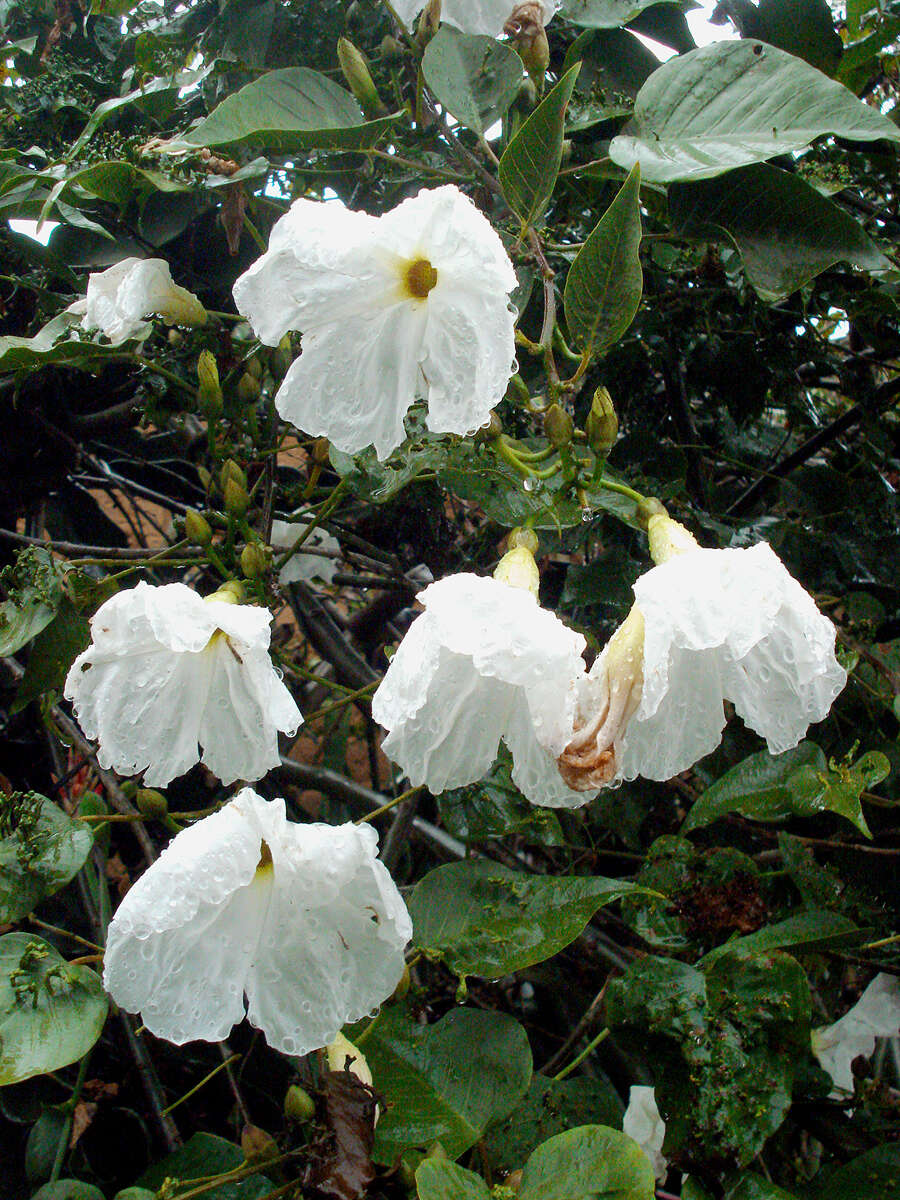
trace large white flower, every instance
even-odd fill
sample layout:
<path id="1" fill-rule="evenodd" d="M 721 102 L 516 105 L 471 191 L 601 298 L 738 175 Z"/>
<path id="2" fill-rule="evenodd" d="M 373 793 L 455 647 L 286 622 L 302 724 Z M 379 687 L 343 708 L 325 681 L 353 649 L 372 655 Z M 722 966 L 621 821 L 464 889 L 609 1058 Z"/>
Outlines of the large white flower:
<path id="1" fill-rule="evenodd" d="M 70 305 L 70 311 L 82 315 L 82 323 L 86 329 L 100 329 L 114 345 L 142 335 L 151 327 L 146 318 L 155 314 L 171 325 L 197 326 L 205 324 L 208 315 L 196 295 L 172 281 L 170 269 L 165 260 L 128 257 L 102 272 L 89 274 L 85 300 Z"/>
<path id="2" fill-rule="evenodd" d="M 508 306 L 508 294 L 516 285 L 515 273 L 497 234 L 472 203 L 454 185 L 422 191 L 379 218 L 338 205 L 298 199 L 272 229 L 268 251 L 234 283 L 235 303 L 264 343 L 275 346 L 289 329 L 302 331 L 302 352 L 287 372 L 274 401 L 280 415 L 309 434 L 327 437 L 341 450 L 352 454 L 372 444 L 382 459 L 405 439 L 403 418 L 417 396 L 428 401 L 427 425 L 432 431 L 465 434 L 480 428 L 504 393 L 514 356 L 514 316 Z"/>
<path id="3" fill-rule="evenodd" d="M 121 1007 L 140 1014 L 149 1031 L 178 1044 L 197 1039 L 221 1041 L 246 1014 L 274 1048 L 297 1056 L 330 1043 L 344 1024 L 362 1018 L 391 994 L 404 970 L 404 948 L 412 934 L 406 907 L 386 868 L 376 858 L 377 834 L 368 826 L 293 823 L 286 820 L 284 800 L 267 801 L 246 787 L 226 807 L 178 834 L 164 852 L 127 893 L 108 928 L 103 984 Z"/>
<path id="4" fill-rule="evenodd" d="M 811 1036 L 813 1053 L 822 1067 L 831 1077 L 835 1086 L 832 1095 L 853 1092 L 852 1061 L 859 1056 L 871 1057 L 878 1037 L 896 1037 L 900 1031 L 900 978 L 880 972 L 869 984 L 858 1001 L 846 1014 L 833 1024 L 813 1030 Z"/>
<path id="5" fill-rule="evenodd" d="M 466 33 L 500 37 L 516 8 L 521 7 L 516 0 L 440 0 L 440 20 Z M 394 8 L 398 16 L 411 28 L 415 18 L 424 8 L 427 0 L 396 0 Z M 544 0 L 539 6 L 543 11 L 543 24 L 547 23 L 559 7 L 559 0 Z"/>
<path id="6" fill-rule="evenodd" d="M 640 1147 L 651 1164 L 657 1181 L 664 1181 L 668 1172 L 668 1163 L 662 1152 L 666 1131 L 666 1126 L 657 1106 L 654 1087 L 635 1085 L 630 1088 L 628 1105 L 623 1118 L 623 1132 L 634 1140 Z"/>
<path id="7" fill-rule="evenodd" d="M 390 732 L 381 746 L 388 757 L 402 768 L 413 785 L 425 784 L 434 793 L 477 781 L 492 767 L 501 738 L 513 755 L 512 778 L 529 801 L 546 806 L 582 805 L 589 797 L 565 787 L 554 762 L 570 735 L 575 705 L 574 679 L 585 670 L 581 655 L 585 640 L 540 606 L 528 589 L 462 572 L 430 585 L 417 597 L 426 609 L 413 623 L 394 656 L 372 703 L 373 718 Z"/>
<path id="8" fill-rule="evenodd" d="M 724 700 L 730 700 L 747 725 L 763 736 L 775 755 L 797 745 L 810 724 L 823 719 L 847 680 L 834 655 L 835 629 L 766 543 L 747 549 L 701 550 L 686 531 L 664 516 L 651 520 L 651 546 L 655 535 L 657 565 L 636 581 L 633 611 L 582 682 L 575 736 L 559 761 L 562 774 L 573 787 L 596 788 L 641 776 L 662 781 L 684 770 L 718 746 L 725 724 Z"/>
<path id="9" fill-rule="evenodd" d="M 289 558 L 279 570 L 278 579 L 282 585 L 297 581 L 318 579 L 326 583 L 331 583 L 337 570 L 337 563 L 334 558 L 306 553 L 307 548 L 320 549 L 335 553 L 340 553 L 340 544 L 336 538 L 317 527 L 310 534 L 299 550 Z M 280 520 L 273 520 L 269 544 L 278 552 L 282 553 L 291 549 L 308 525 L 307 521 L 288 522 Z"/>
<path id="10" fill-rule="evenodd" d="M 298 707 L 275 671 L 268 654 L 271 614 L 267 609 L 233 603 L 234 595 L 226 589 L 205 600 L 184 584 L 154 586 L 141 582 L 135 588 L 115 594 L 98 609 L 91 621 L 92 643 L 74 662 L 66 680 L 65 697 L 73 701 L 76 715 L 87 736 L 99 739 L 99 763 L 127 775 L 143 770 L 146 784 L 163 787 L 200 760 L 225 783 L 257 779 L 279 763 L 277 731 L 294 733 L 303 720 Z"/>

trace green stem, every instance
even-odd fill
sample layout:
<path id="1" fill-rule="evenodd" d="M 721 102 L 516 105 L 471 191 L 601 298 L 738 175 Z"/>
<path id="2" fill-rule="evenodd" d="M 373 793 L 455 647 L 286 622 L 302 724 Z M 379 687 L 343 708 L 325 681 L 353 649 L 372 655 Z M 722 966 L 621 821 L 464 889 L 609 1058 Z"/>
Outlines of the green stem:
<path id="1" fill-rule="evenodd" d="M 228 1058 L 224 1060 L 199 1081 L 196 1085 L 166 1108 L 162 1110 L 162 1115 L 167 1115 L 195 1094 L 218 1073 L 240 1058 L 240 1054 L 235 1053 Z"/>
<path id="2" fill-rule="evenodd" d="M 60 1133 L 55 1156 L 48 1183 L 52 1184 L 58 1181 L 62 1168 L 72 1128 L 74 1110 L 79 1100 L 86 1077 L 87 1069 L 92 1051 L 88 1051 L 80 1062 L 74 1090 L 65 1105 L 66 1113 L 64 1123 Z"/>
<path id="3" fill-rule="evenodd" d="M 381 681 L 377 680 L 357 690 L 350 693 L 310 714 L 304 714 L 304 723 L 308 724 L 317 719 L 323 718 L 353 702 L 366 696 L 379 686 Z"/>
<path id="4" fill-rule="evenodd" d="M 531 451 L 523 447 L 518 443 L 514 443 L 512 439 L 506 438 L 507 444 L 510 445 L 517 458 L 524 463 L 534 464 L 545 461 L 551 457 L 556 452 L 554 447 L 548 446 L 539 451 Z"/>
<path id="5" fill-rule="evenodd" d="M 356 824 L 366 823 L 380 816 L 389 811 L 423 790 L 425 785 L 419 785 L 409 789 L 383 805 L 371 811 L 364 816 L 356 820 Z"/>
<path id="6" fill-rule="evenodd" d="M 244 225 L 262 253 L 266 253 L 268 248 L 257 228 L 245 213 L 244 220 Z"/>
<path id="7" fill-rule="evenodd" d="M 609 1035 L 610 1031 L 608 1028 L 604 1028 L 569 1065 L 552 1077 L 553 1082 L 558 1082 L 564 1079 L 582 1063 Z"/>
<path id="8" fill-rule="evenodd" d="M 281 569 L 293 556 L 310 536 L 319 523 L 331 513 L 339 502 L 347 488 L 346 480 L 341 480 L 330 494 L 322 503 L 305 526 L 301 534 L 290 548 L 275 560 L 272 568 L 277 571 Z"/>
<path id="9" fill-rule="evenodd" d="M 179 376 L 165 368 L 139 354 L 122 354 L 115 357 L 124 361 L 131 361 L 157 374 L 195 399 L 196 395 L 196 389 Z"/>

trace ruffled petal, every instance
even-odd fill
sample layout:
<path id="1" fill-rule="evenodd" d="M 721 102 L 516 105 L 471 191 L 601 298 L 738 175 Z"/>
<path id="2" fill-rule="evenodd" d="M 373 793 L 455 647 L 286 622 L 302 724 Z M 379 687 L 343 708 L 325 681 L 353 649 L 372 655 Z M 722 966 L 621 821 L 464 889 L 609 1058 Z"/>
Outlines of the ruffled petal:
<path id="1" fill-rule="evenodd" d="M 317 579 L 325 583 L 331 583 L 338 568 L 337 559 L 305 553 L 306 547 L 325 550 L 336 554 L 340 554 L 340 544 L 336 538 L 322 529 L 316 528 L 311 533 L 300 550 L 291 557 L 278 572 L 279 583 L 284 586 L 292 582 Z M 284 553 L 292 547 L 307 526 L 307 521 L 290 522 L 275 520 L 272 524 L 270 543 L 275 550 Z"/>
<path id="2" fill-rule="evenodd" d="M 543 747 L 536 736 L 534 720 L 527 700 L 522 692 L 518 692 L 503 735 L 513 757 L 512 779 L 525 797 L 536 805 L 555 808 L 575 808 L 583 806 L 591 800 L 597 791 L 576 791 L 567 787 L 558 770 L 555 755 Z"/>
<path id="3" fill-rule="evenodd" d="M 249 1021 L 264 1031 L 269 1044 L 285 1053 L 300 1055 L 330 1043 L 343 1025 L 367 1015 L 392 993 L 403 972 L 405 947 L 412 934 L 411 924 L 404 903 L 384 866 L 375 859 L 376 835 L 369 827 L 285 824 L 280 840 L 271 843 L 275 883 L 257 954 L 246 984 Z"/>
<path id="4" fill-rule="evenodd" d="M 379 458 L 383 459 L 405 439 L 404 417 L 420 389 L 420 361 L 422 354 L 422 336 L 426 317 L 425 306 L 404 302 L 387 307 L 382 304 L 365 315 L 335 321 L 334 325 L 304 333 L 302 353 L 290 367 L 274 400 L 280 415 L 311 436 L 326 436 L 339 449 L 351 454 L 373 444 Z"/>
<path id="5" fill-rule="evenodd" d="M 505 23 L 510 17 L 515 6 L 514 0 L 443 0 L 441 7 L 441 21 L 470 34 L 480 34 L 496 38 L 503 33 Z M 397 14 L 408 28 L 412 28 L 415 18 L 424 7 L 425 0 L 401 0 L 395 7 Z M 560 6 L 554 0 L 544 0 L 543 4 L 545 25 Z"/>
<path id="6" fill-rule="evenodd" d="M 132 886 L 116 912 L 108 930 L 104 964 L 104 986 L 125 1010 L 141 1013 L 145 1025 L 157 1035 L 179 1044 L 194 1039 L 221 1040 L 243 1016 L 243 987 L 260 935 L 268 902 L 267 889 L 254 884 L 262 846 L 258 826 L 234 803 L 178 834 L 154 865 Z"/>
<path id="7" fill-rule="evenodd" d="M 654 1088 L 647 1086 L 631 1086 L 628 1104 L 623 1119 L 622 1129 L 624 1133 L 636 1142 L 650 1162 L 657 1181 L 662 1182 L 666 1179 L 668 1172 L 668 1163 L 662 1152 L 666 1131 L 666 1127 L 657 1107 Z"/>
<path id="8" fill-rule="evenodd" d="M 835 1023 L 812 1031 L 812 1049 L 821 1066 L 831 1077 L 835 1085 L 832 1095 L 854 1092 L 852 1062 L 858 1056 L 871 1057 L 878 1037 L 896 1037 L 900 1031 L 900 978 L 880 972 L 870 983 L 856 1004 Z"/>

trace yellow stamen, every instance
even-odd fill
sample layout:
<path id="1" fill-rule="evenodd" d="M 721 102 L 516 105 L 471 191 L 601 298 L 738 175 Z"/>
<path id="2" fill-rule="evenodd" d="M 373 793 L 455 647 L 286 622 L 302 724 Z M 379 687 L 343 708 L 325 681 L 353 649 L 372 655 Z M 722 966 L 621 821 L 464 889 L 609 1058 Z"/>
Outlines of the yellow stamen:
<path id="1" fill-rule="evenodd" d="M 411 297 L 420 300 L 424 300 L 437 283 L 438 273 L 426 258 L 418 258 L 409 263 L 404 274 L 404 286 Z"/>

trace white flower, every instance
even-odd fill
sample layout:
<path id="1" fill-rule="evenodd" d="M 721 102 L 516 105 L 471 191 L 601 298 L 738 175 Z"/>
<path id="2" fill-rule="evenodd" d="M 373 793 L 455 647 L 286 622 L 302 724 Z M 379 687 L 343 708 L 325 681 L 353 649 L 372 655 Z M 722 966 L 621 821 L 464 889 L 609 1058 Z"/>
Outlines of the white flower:
<path id="1" fill-rule="evenodd" d="M 404 440 L 404 416 L 418 395 L 428 403 L 427 425 L 431 431 L 466 434 L 486 423 L 491 407 L 503 397 L 514 356 L 514 318 L 506 296 L 516 285 L 515 273 L 497 234 L 472 203 L 453 185 L 419 192 L 379 218 L 335 204 L 298 200 L 272 229 L 268 251 L 234 284 L 235 303 L 263 343 L 275 346 L 289 329 L 302 331 L 302 352 L 287 372 L 274 401 L 280 415 L 311 435 L 328 437 L 338 449 L 352 454 L 372 444 L 382 459 Z"/>
<path id="2" fill-rule="evenodd" d="M 851 1062 L 858 1056 L 871 1057 L 878 1037 L 896 1037 L 900 1031 L 900 978 L 880 972 L 870 983 L 856 1004 L 841 1018 L 833 1024 L 813 1030 L 811 1035 L 813 1052 L 822 1067 L 831 1077 L 835 1085 L 832 1096 L 854 1092 Z"/>
<path id="3" fill-rule="evenodd" d="M 513 758 L 512 778 L 528 800 L 545 806 L 583 805 L 588 797 L 565 788 L 554 761 L 569 737 L 574 713 L 574 679 L 585 669 L 580 656 L 585 640 L 540 606 L 529 590 L 462 572 L 430 585 L 417 597 L 426 609 L 413 623 L 394 656 L 372 703 L 373 718 L 390 732 L 381 746 L 387 756 L 401 766 L 413 785 L 425 784 L 435 793 L 479 780 L 492 766 L 501 739 L 507 743 Z"/>
<path id="4" fill-rule="evenodd" d="M 64 689 L 87 736 L 99 739 L 99 762 L 126 775 L 142 771 L 147 785 L 164 786 L 200 760 L 225 783 L 257 779 L 279 763 L 277 730 L 293 734 L 303 719 L 293 699 L 275 671 L 268 654 L 271 615 L 267 609 L 233 603 L 233 594 L 226 589 L 205 600 L 182 583 L 154 587 L 142 581 L 135 588 L 117 593 L 99 608 L 91 620 L 92 644 L 73 662 Z"/>
<path id="5" fill-rule="evenodd" d="M 154 314 L 159 316 L 169 325 L 203 326 L 207 319 L 207 312 L 194 294 L 173 282 L 168 264 L 164 260 L 129 257 L 100 273 L 91 273 L 88 279 L 86 299 L 70 307 L 70 311 L 83 314 L 83 325 L 88 329 L 100 329 L 114 345 L 142 335 L 151 325 L 144 319 Z"/>
<path id="6" fill-rule="evenodd" d="M 222 1041 L 245 1013 L 272 1046 L 285 1053 L 300 1055 L 330 1043 L 343 1024 L 359 1019 L 391 995 L 404 969 L 404 948 L 411 936 L 411 924 L 404 904 L 386 868 L 375 858 L 377 835 L 368 825 L 295 824 L 286 820 L 284 800 L 267 801 L 246 787 L 224 808 L 178 834 L 164 852 L 127 893 L 108 928 L 103 984 L 121 1008 L 138 1013 L 150 1032 L 178 1044 L 195 1039 Z"/>
<path id="7" fill-rule="evenodd" d="M 337 570 L 336 559 L 305 553 L 307 548 L 320 549 L 340 553 L 340 545 L 337 539 L 317 526 L 296 553 L 280 569 L 278 579 L 282 585 L 303 580 L 318 579 L 325 583 L 331 583 Z M 288 551 L 302 534 L 307 525 L 308 521 L 290 522 L 275 519 L 272 524 L 270 543 L 275 550 L 282 553 Z"/>
<path id="8" fill-rule="evenodd" d="M 765 542 L 748 549 L 705 550 L 662 527 L 663 552 L 657 543 L 655 556 L 668 559 L 641 576 L 634 586 L 635 604 L 628 620 L 611 640 L 581 684 L 575 735 L 560 761 L 560 771 L 571 786 L 599 787 L 638 777 L 665 780 L 686 769 L 718 745 L 726 722 L 723 701 L 729 699 L 748 726 L 763 736 L 774 755 L 797 745 L 810 724 L 823 719 L 847 680 L 834 655 L 835 630 Z M 676 525 L 667 518 L 653 517 L 653 521 Z"/>
<path id="9" fill-rule="evenodd" d="M 440 13 L 441 21 L 457 28 L 465 33 L 499 37 L 517 5 L 517 0 L 441 0 Z M 394 7 L 398 16 L 411 28 L 415 18 L 425 6 L 426 0 L 396 0 Z M 543 24 L 547 23 L 559 7 L 559 0 L 543 0 Z"/>
<path id="10" fill-rule="evenodd" d="M 658 1110 L 654 1087 L 634 1085 L 630 1088 L 628 1105 L 623 1118 L 623 1132 L 634 1140 L 640 1147 L 650 1162 L 658 1182 L 664 1181 L 668 1172 L 668 1163 L 662 1151 L 666 1130 L 665 1123 Z"/>

